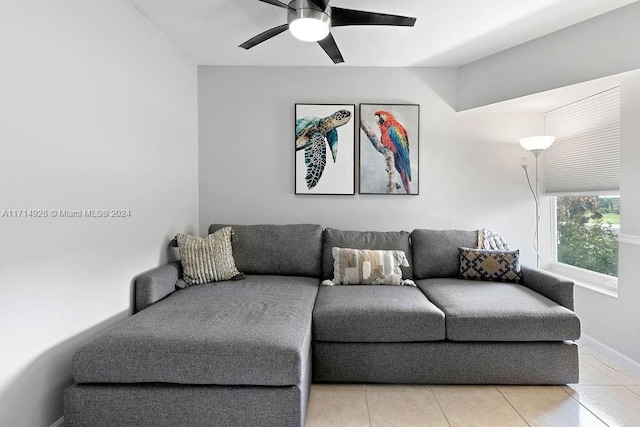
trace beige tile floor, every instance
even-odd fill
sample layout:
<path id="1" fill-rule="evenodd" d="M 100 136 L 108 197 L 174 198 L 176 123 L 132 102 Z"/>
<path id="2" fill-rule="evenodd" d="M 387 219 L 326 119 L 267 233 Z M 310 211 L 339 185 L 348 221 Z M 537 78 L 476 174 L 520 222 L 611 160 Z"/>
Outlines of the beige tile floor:
<path id="1" fill-rule="evenodd" d="M 580 345 L 580 383 L 563 386 L 437 386 L 352 384 L 348 385 L 312 384 L 307 414 L 306 427 L 393 426 L 484 426 L 492 427 L 507 426 L 554 426 L 561 427 L 584 426 L 640 426 L 640 371 L 629 371 L 599 355 L 587 347 Z"/>

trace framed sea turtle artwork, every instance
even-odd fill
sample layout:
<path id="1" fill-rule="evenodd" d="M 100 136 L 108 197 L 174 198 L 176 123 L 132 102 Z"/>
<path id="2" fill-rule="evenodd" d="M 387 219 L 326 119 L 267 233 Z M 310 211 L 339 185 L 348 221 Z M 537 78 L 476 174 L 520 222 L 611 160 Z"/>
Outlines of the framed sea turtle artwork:
<path id="1" fill-rule="evenodd" d="M 419 105 L 413 104 L 360 104 L 359 113 L 360 137 L 359 150 L 360 156 L 359 179 L 359 194 L 378 194 L 419 195 L 419 132 L 420 112 Z"/>
<path id="2" fill-rule="evenodd" d="M 295 107 L 295 194 L 338 195 L 355 195 L 355 104 L 309 104 L 297 103 Z"/>

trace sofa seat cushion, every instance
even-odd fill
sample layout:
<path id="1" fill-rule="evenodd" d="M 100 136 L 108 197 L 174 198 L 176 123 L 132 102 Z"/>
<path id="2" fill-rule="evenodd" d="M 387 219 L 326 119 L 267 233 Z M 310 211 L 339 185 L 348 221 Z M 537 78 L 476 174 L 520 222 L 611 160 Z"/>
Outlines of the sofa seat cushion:
<path id="1" fill-rule="evenodd" d="M 313 340 L 318 341 L 341 342 L 413 342 L 443 340 L 445 336 L 445 324 L 444 313 L 426 298 L 419 289 L 414 287 L 381 286 L 320 286 L 313 314 Z"/>
<path id="2" fill-rule="evenodd" d="M 572 311 L 521 285 L 509 283 L 470 281 L 458 279 L 439 278 L 415 281 L 418 286 L 432 302 L 445 313 L 447 339 L 455 341 L 557 341 L 578 339 L 580 335 L 580 322 L 578 316 Z"/>
<path id="3" fill-rule="evenodd" d="M 77 383 L 174 383 L 181 384 L 285 386 L 299 384 L 307 368 L 311 337 L 311 317 L 320 279 L 285 276 L 247 276 L 245 280 L 210 283 L 179 290 L 163 300 L 125 320 L 83 345 L 76 353 L 73 360 L 73 376 Z"/>

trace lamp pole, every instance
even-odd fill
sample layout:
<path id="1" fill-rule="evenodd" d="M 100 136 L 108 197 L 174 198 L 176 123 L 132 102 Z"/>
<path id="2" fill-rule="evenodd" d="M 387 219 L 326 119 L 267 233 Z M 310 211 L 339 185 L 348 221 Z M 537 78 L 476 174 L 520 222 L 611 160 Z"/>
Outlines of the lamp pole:
<path id="1" fill-rule="evenodd" d="M 536 267 L 539 268 L 540 266 L 540 241 L 539 237 L 540 217 L 540 210 L 539 187 L 539 155 L 543 150 L 539 149 L 531 150 L 531 151 L 535 158 L 536 167 L 535 172 L 536 172 L 535 183 L 535 213 L 536 217 L 535 238 L 536 263 Z"/>
<path id="2" fill-rule="evenodd" d="M 522 166 L 526 176 L 528 184 L 535 201 L 535 219 L 536 223 L 535 228 L 534 243 L 534 247 L 536 254 L 536 267 L 540 268 L 540 240 L 539 236 L 540 220 L 539 179 L 539 157 L 542 152 L 550 147 L 554 143 L 556 138 L 554 136 L 542 135 L 523 138 L 519 140 L 520 145 L 525 149 L 531 152 L 535 158 L 535 190 L 533 187 L 528 172 L 527 165 L 523 164 Z"/>

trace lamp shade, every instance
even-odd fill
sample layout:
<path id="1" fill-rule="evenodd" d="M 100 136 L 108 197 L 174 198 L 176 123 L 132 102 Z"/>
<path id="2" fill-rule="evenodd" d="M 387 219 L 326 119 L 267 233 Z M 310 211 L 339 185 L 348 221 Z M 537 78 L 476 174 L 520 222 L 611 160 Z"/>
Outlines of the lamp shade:
<path id="1" fill-rule="evenodd" d="M 520 145 L 525 149 L 529 151 L 544 150 L 548 149 L 555 141 L 556 137 L 554 136 L 532 136 L 530 137 L 526 137 L 519 140 Z"/>
<path id="2" fill-rule="evenodd" d="M 327 37 L 330 31 L 331 23 L 331 19 L 329 15 L 320 10 L 309 8 L 301 8 L 296 10 L 290 10 L 288 16 L 289 30 L 293 36 L 302 41 L 313 42 L 321 40 Z"/>

